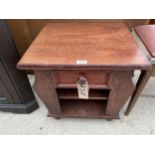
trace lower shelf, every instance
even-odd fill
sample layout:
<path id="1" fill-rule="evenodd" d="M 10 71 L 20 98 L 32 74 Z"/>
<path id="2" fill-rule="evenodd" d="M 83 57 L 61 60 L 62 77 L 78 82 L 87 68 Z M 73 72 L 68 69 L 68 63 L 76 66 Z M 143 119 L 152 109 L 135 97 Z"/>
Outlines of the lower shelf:
<path id="1" fill-rule="evenodd" d="M 62 117 L 69 117 L 92 118 L 98 118 L 115 119 L 119 119 L 119 116 L 113 116 L 105 115 L 106 103 L 107 102 L 101 101 L 84 100 L 61 100 L 60 103 L 61 103 L 61 107 L 62 113 L 60 114 L 55 114 L 49 113 L 48 116 L 53 117 L 57 117 L 55 118 Z"/>

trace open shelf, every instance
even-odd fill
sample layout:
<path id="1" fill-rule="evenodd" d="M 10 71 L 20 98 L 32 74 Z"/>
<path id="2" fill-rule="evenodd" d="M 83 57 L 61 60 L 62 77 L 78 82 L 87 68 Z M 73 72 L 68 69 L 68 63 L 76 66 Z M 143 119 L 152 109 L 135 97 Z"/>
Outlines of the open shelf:
<path id="1" fill-rule="evenodd" d="M 80 99 L 78 96 L 77 84 L 61 84 L 61 85 L 57 85 L 56 90 L 58 96 L 61 109 L 61 113 L 59 114 L 55 114 L 49 113 L 49 116 L 52 116 L 56 118 L 63 117 L 78 117 L 97 118 L 104 118 L 108 119 L 119 118 L 118 116 L 110 116 L 106 115 L 106 109 L 109 95 L 110 91 L 106 85 L 89 85 L 89 98 L 87 99 Z"/>
<path id="2" fill-rule="evenodd" d="M 72 117 L 95 118 L 100 118 L 113 119 L 117 119 L 120 117 L 118 116 L 110 116 L 105 114 L 106 106 L 107 102 L 106 101 L 102 101 L 82 100 L 60 100 L 61 107 L 62 113 L 60 114 L 56 114 L 56 115 L 51 113 L 50 112 L 48 116 L 57 117 L 55 118 L 64 117 Z"/>
<path id="3" fill-rule="evenodd" d="M 77 89 L 57 89 L 57 92 L 59 99 L 79 99 L 78 96 L 78 94 Z M 89 92 L 89 99 L 92 100 L 106 100 L 108 99 L 109 91 L 110 90 L 98 90 L 90 89 Z"/>
<path id="4" fill-rule="evenodd" d="M 95 116 L 100 115 L 104 115 L 105 113 L 106 102 L 102 101 L 98 101 L 84 100 L 73 100 L 75 101 L 69 100 L 60 100 L 61 108 L 62 108 L 62 112 L 65 116 L 65 114 L 70 115 L 75 115 L 79 116 L 79 115 L 84 116 L 97 115 Z"/>

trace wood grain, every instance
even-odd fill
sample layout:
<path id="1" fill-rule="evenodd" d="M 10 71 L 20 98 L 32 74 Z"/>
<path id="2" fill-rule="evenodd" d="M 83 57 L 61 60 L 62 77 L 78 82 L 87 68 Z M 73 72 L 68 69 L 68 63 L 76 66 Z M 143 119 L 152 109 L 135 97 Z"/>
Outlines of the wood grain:
<path id="1" fill-rule="evenodd" d="M 51 72 L 45 71 L 35 71 L 35 79 L 36 77 L 35 81 L 34 88 L 37 93 L 41 98 L 47 107 L 50 112 L 53 113 L 57 114 L 61 113 L 61 107 L 60 107 L 57 95 L 55 88 L 55 85 L 54 80 L 55 79 L 51 78 L 52 74 Z"/>
<path id="2" fill-rule="evenodd" d="M 119 118 L 119 113 L 122 108 L 136 87 L 132 84 L 132 77 L 134 69 L 150 70 L 151 66 L 149 62 L 132 37 L 127 27 L 123 23 L 93 22 L 54 22 L 46 25 L 33 42 L 18 64 L 17 67 L 21 69 L 31 69 L 35 71 L 36 79 L 34 87 L 36 91 L 47 107 L 49 111 L 49 116 L 52 116 L 56 118 L 65 117 L 80 117 L 103 118 L 110 119 Z M 86 99 L 79 98 L 77 94 L 77 82 L 81 76 L 88 80 L 90 96 Z M 88 64 L 76 64 L 76 60 L 86 60 Z"/>
<path id="3" fill-rule="evenodd" d="M 12 33 L 12 35 L 16 44 L 16 46 L 19 52 L 20 56 L 22 56 L 33 40 L 44 26 L 45 26 L 46 23 L 51 22 L 49 23 L 58 22 L 84 22 L 82 21 L 89 22 L 95 22 L 93 21 L 102 22 L 114 22 L 112 23 L 119 22 L 124 22 L 130 30 L 133 26 L 134 27 L 141 25 L 149 24 L 150 19 L 74 19 L 70 20 L 64 19 L 65 20 L 59 19 L 21 19 L 9 19 L 7 20 Z M 151 20 L 151 23 L 153 23 L 153 20 Z"/>
<path id="4" fill-rule="evenodd" d="M 15 19 L 17 20 L 14 19 L 14 20 L 9 19 L 11 20 L 7 20 L 9 27 L 10 30 L 15 43 L 17 48 L 19 52 L 19 55 L 22 56 L 25 52 L 31 43 L 32 42 L 32 38 L 30 32 L 29 33 L 29 28 L 27 24 L 27 21 L 23 19 L 19 20 Z"/>
<path id="5" fill-rule="evenodd" d="M 123 106 L 131 95 L 135 89 L 135 87 L 132 81 L 132 76 L 133 72 L 131 71 L 124 71 L 126 70 L 122 71 L 113 72 L 109 81 L 109 86 L 111 89 L 108 102 L 107 104 L 106 113 L 108 115 L 119 115 L 119 113 Z"/>
<path id="6" fill-rule="evenodd" d="M 91 84 L 97 84 L 106 85 L 107 83 L 107 79 L 108 81 L 109 75 L 111 73 L 104 71 L 96 71 L 95 74 L 98 76 L 96 77 L 94 76 L 94 71 L 82 70 L 84 71 L 79 70 L 75 70 L 71 72 L 72 71 L 54 71 L 54 75 L 56 80 L 56 82 L 58 85 L 65 84 L 76 84 L 76 82 L 80 79 L 77 79 L 81 77 L 79 76 L 82 76 L 86 78 Z"/>
<path id="7" fill-rule="evenodd" d="M 148 69 L 150 66 L 149 62 L 135 42 L 132 37 L 126 26 L 122 23 L 117 23 L 113 24 L 109 23 L 102 23 L 96 22 L 92 23 L 80 22 L 81 23 L 76 22 L 72 23 L 56 23 L 48 24 L 45 26 L 31 45 L 18 64 L 18 69 L 32 69 L 33 66 L 37 69 L 54 69 L 56 68 L 63 69 L 75 67 L 79 68 L 85 66 L 93 68 L 100 66 L 112 69 L 122 68 L 137 69 Z M 80 65 L 76 64 L 76 60 L 87 60 L 88 64 L 84 65 Z"/>

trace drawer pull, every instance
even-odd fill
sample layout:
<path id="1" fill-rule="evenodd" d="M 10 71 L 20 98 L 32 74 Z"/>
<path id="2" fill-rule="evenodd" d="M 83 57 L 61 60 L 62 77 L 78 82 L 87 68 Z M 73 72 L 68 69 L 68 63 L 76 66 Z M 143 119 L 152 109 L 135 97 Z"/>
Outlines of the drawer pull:
<path id="1" fill-rule="evenodd" d="M 81 76 L 80 77 L 80 78 L 77 82 L 78 97 L 81 99 L 88 99 L 89 97 L 89 88 L 88 81 L 85 77 Z"/>

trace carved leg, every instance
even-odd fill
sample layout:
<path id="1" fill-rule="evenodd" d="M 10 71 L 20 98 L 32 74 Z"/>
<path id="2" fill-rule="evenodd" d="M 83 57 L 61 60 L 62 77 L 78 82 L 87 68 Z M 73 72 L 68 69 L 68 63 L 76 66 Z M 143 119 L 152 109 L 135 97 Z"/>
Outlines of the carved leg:
<path id="1" fill-rule="evenodd" d="M 151 75 L 153 70 L 149 71 L 142 71 L 138 80 L 137 85 L 136 83 L 136 88 L 131 98 L 125 113 L 125 115 L 129 115 L 129 113 L 130 113 L 138 98 L 140 94 L 144 88 L 149 79 Z"/>

